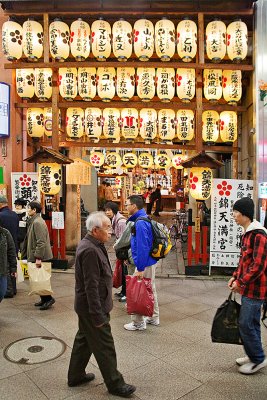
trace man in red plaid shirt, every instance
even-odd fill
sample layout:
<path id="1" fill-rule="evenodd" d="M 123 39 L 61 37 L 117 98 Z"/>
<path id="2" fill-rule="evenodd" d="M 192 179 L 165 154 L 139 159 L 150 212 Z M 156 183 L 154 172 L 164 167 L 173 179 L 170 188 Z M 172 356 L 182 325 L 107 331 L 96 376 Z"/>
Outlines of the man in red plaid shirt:
<path id="1" fill-rule="evenodd" d="M 267 295 L 267 231 L 258 221 L 253 220 L 254 212 L 254 203 L 252 199 L 248 197 L 244 197 L 234 203 L 233 210 L 233 216 L 236 223 L 244 228 L 244 234 L 242 238 L 240 259 L 239 264 L 228 283 L 228 287 L 234 292 L 240 293 L 242 297 L 241 302 L 241 309 L 239 319 L 239 329 L 246 355 L 247 356 L 239 358 L 235 361 L 239 366 L 239 372 L 245 374 L 253 374 L 267 365 L 267 360 L 264 353 L 261 341 L 260 319 L 261 315 L 261 307 Z"/>

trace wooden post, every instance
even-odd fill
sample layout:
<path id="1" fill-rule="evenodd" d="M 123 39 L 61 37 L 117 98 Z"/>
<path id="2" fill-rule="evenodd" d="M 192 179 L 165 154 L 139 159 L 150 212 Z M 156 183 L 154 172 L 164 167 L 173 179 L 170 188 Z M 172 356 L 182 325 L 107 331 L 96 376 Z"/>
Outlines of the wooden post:
<path id="1" fill-rule="evenodd" d="M 58 151 L 59 149 L 59 136 L 58 117 L 59 112 L 58 109 L 58 99 L 59 95 L 58 80 L 58 71 L 53 71 L 52 82 L 52 145 L 53 149 Z"/>
<path id="2" fill-rule="evenodd" d="M 46 12 L 43 16 L 43 21 L 44 39 L 44 44 L 43 42 L 44 48 L 43 52 L 44 58 L 44 63 L 48 63 L 49 61 L 49 17 L 47 13 Z"/>

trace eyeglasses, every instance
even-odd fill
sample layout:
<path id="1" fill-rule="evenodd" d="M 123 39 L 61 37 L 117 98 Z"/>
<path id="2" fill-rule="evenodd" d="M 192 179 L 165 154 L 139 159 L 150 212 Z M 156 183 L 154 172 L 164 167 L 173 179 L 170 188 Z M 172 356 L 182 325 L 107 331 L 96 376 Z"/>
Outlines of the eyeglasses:
<path id="1" fill-rule="evenodd" d="M 125 205 L 126 207 L 134 204 L 132 203 L 125 203 Z"/>

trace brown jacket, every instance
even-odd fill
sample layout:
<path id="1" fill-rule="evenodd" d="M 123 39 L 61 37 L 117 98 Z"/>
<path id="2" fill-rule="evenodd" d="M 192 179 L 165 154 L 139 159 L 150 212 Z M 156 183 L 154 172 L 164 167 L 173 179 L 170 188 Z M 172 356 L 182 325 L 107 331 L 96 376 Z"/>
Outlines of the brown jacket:
<path id="1" fill-rule="evenodd" d="M 78 246 L 76 253 L 75 268 L 75 278 L 76 282 L 75 289 L 75 310 L 78 315 L 90 315 L 92 321 L 95 326 L 101 325 L 107 321 L 107 314 L 111 311 L 113 306 L 112 297 L 112 288 L 113 284 L 112 277 L 112 271 L 105 246 L 91 235 L 87 234 L 81 241 Z"/>

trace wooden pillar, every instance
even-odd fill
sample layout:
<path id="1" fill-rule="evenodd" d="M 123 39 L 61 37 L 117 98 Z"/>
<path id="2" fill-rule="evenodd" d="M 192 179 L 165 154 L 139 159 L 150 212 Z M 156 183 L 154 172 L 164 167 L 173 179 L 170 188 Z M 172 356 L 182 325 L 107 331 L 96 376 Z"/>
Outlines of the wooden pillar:
<path id="1" fill-rule="evenodd" d="M 58 123 L 59 117 L 58 119 L 59 114 L 58 103 L 59 94 L 58 81 L 58 71 L 53 70 L 52 83 L 52 145 L 53 149 L 58 151 L 59 149 L 59 130 Z"/>

